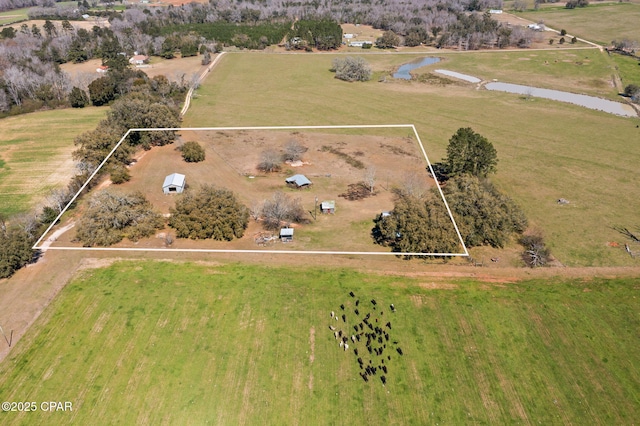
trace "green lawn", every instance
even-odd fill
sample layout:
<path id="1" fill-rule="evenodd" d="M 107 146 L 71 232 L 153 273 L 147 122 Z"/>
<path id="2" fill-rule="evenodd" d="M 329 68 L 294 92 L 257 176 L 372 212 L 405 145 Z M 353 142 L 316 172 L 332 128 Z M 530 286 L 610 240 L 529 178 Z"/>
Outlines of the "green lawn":
<path id="1" fill-rule="evenodd" d="M 365 83 L 347 83 L 334 79 L 330 70 L 333 55 L 277 55 L 276 54 L 227 54 L 200 88 L 184 121 L 184 126 L 240 126 L 382 124 L 415 123 L 431 162 L 445 157 L 448 140 L 458 128 L 469 126 L 489 139 L 497 149 L 499 159 L 498 173 L 491 179 L 523 207 L 532 225 L 543 231 L 554 254 L 566 265 L 633 265 L 638 263 L 621 249 L 608 247 L 608 241 L 625 241 L 612 227 L 636 225 L 640 203 L 640 171 L 637 166 L 640 161 L 640 152 L 634 142 L 640 137 L 639 120 L 618 117 L 562 103 L 539 99 L 527 100 L 515 95 L 476 90 L 474 85 L 451 85 L 443 87 L 407 82 L 381 83 L 376 80 Z M 365 56 L 379 74 L 412 59 L 406 55 L 371 55 Z M 571 204 L 562 206 L 555 202 L 560 198 L 567 198 Z M 486 54 L 472 54 L 480 59 Z"/>
<path id="2" fill-rule="evenodd" d="M 68 109 L 39 112 L 4 118 L 0 120 L 0 214 L 11 215 L 27 212 L 44 199 L 52 189 L 65 187 L 74 172 L 71 154 L 75 148 L 73 142 L 76 136 L 85 131 L 93 129 L 104 116 L 106 110 L 97 108 L 85 108 L 83 109 Z"/>
<path id="3" fill-rule="evenodd" d="M 640 324 L 637 280 L 531 281 L 506 286 L 466 281 L 440 282 L 422 287 L 420 281 L 393 276 L 365 275 L 348 270 L 277 268 L 242 265 L 219 266 L 170 262 L 122 262 L 100 270 L 85 271 L 64 289 L 0 367 L 0 401 L 70 401 L 73 412 L 0 413 L 1 424 L 88 424 L 100 419 L 101 424 L 172 423 L 205 424 L 508 424 L 632 424 L 640 414 L 640 352 L 636 333 Z M 331 320 L 329 312 L 346 313 L 350 329 L 355 301 L 348 293 L 355 292 L 362 318 L 366 311 L 392 322 L 389 345 L 396 340 L 404 355 L 391 351 L 385 388 L 378 375 L 365 384 L 352 348 L 359 347 L 361 358 L 369 359 L 363 340 L 345 352 L 340 349 L 328 325 L 347 330 L 347 323 Z M 388 304 L 393 302 L 398 312 L 391 314 Z M 378 310 L 373 310 L 370 298 L 376 298 Z"/>
<path id="4" fill-rule="evenodd" d="M 18 9 L 0 12 L 0 26 L 5 25 L 24 20 L 28 20 L 28 12 L 30 8 L 21 8 L 23 9 Z"/>
<path id="5" fill-rule="evenodd" d="M 640 60 L 627 56 L 612 54 L 611 58 L 614 62 L 619 72 L 623 87 L 625 87 L 630 84 L 635 84 L 640 86 Z"/>
<path id="6" fill-rule="evenodd" d="M 592 1 L 587 7 L 570 10 L 563 7 L 544 8 L 538 11 L 531 10 L 516 14 L 524 18 L 536 22 L 542 21 L 548 26 L 558 30 L 564 29 L 570 34 L 605 46 L 610 44 L 613 40 L 620 40 L 626 38 L 640 42 L 640 28 L 638 24 L 640 20 L 640 4 L 625 2 L 599 4 Z"/>

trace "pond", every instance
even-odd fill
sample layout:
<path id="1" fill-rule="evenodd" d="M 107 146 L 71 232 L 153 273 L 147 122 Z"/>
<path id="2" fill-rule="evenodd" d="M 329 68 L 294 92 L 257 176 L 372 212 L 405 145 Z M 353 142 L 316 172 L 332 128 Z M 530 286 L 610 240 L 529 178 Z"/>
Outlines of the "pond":
<path id="1" fill-rule="evenodd" d="M 426 57 L 424 58 L 415 60 L 409 63 L 401 65 L 398 69 L 393 75 L 393 78 L 400 79 L 411 80 L 410 71 L 428 65 L 434 64 L 440 62 L 440 58 L 436 57 Z"/>
<path id="2" fill-rule="evenodd" d="M 577 94 L 555 90 L 538 88 L 528 86 L 498 82 L 492 82 L 485 85 L 488 90 L 500 91 L 548 99 L 570 103 L 588 108 L 626 117 L 636 117 L 637 113 L 629 106 L 622 103 L 585 95 Z"/>

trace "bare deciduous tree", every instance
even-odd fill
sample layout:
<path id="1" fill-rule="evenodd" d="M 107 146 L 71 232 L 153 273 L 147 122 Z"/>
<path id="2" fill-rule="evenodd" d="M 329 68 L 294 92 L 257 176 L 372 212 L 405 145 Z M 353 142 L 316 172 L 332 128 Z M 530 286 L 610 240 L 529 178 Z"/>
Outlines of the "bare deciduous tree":
<path id="1" fill-rule="evenodd" d="M 280 170 L 281 166 L 281 156 L 279 152 L 275 150 L 271 149 L 267 149 L 261 153 L 260 158 L 260 162 L 257 167 L 260 171 L 268 172 L 272 172 Z"/>
<path id="2" fill-rule="evenodd" d="M 367 185 L 371 193 L 375 192 L 374 191 L 375 184 L 376 180 L 376 168 L 374 165 L 370 165 L 365 171 L 364 176 L 364 181 Z"/>
<path id="3" fill-rule="evenodd" d="M 294 161 L 301 160 L 303 155 L 308 149 L 295 139 L 290 139 L 285 145 L 285 152 L 283 157 L 285 161 Z"/>

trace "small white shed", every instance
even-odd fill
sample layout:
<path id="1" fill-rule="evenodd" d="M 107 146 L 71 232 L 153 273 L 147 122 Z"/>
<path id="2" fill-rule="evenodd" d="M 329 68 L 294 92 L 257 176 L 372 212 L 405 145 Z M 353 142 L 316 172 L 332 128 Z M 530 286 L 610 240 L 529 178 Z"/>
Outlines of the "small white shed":
<path id="1" fill-rule="evenodd" d="M 164 194 L 175 193 L 183 193 L 185 186 L 185 175 L 177 173 L 172 174 L 167 176 L 166 177 L 163 184 L 163 190 Z"/>

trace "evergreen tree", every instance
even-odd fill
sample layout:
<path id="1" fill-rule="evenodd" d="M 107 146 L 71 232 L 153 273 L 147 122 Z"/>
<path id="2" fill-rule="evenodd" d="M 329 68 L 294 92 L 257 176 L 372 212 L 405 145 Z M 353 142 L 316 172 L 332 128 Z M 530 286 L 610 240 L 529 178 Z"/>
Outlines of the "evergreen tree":
<path id="1" fill-rule="evenodd" d="M 463 174 L 470 174 L 474 176 L 485 177 L 490 173 L 495 172 L 498 160 L 496 151 L 492 144 L 484 137 L 479 134 L 474 132 L 471 128 L 461 128 L 451 137 L 447 150 L 447 157 L 446 162 L 449 174 L 452 176 Z"/>

